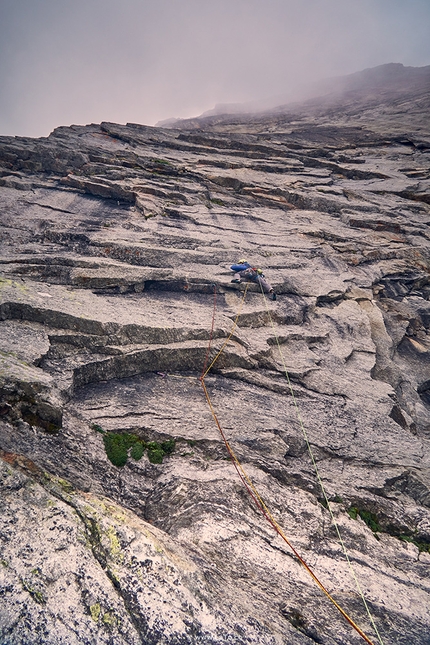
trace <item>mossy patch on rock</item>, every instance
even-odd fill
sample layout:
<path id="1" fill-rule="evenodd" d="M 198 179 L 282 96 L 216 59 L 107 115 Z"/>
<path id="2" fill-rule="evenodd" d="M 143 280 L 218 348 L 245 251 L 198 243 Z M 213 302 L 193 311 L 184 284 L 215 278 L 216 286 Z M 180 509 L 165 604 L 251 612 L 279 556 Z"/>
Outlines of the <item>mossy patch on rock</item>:
<path id="1" fill-rule="evenodd" d="M 399 535 L 398 538 L 402 541 L 414 544 L 419 550 L 419 552 L 425 552 L 430 553 L 430 543 L 420 540 L 415 539 L 413 536 L 405 535 Z"/>
<path id="2" fill-rule="evenodd" d="M 141 442 L 136 442 L 131 448 L 130 452 L 130 456 L 136 461 L 140 460 L 144 453 L 145 447 L 143 443 Z"/>
<path id="3" fill-rule="evenodd" d="M 426 552 L 430 553 L 430 544 L 428 541 L 421 539 L 412 531 L 408 533 L 403 532 L 405 528 L 400 529 L 393 526 L 383 527 L 380 523 L 377 515 L 369 511 L 352 506 L 346 511 L 352 519 L 361 518 L 373 532 L 378 539 L 377 533 L 386 533 L 401 540 L 401 541 L 413 544 L 419 549 L 419 552 Z"/>
<path id="4" fill-rule="evenodd" d="M 136 461 L 140 460 L 147 449 L 148 458 L 151 463 L 158 464 L 162 463 L 165 456 L 173 453 L 176 443 L 174 439 L 170 439 L 159 443 L 155 441 L 147 442 L 136 435 L 129 433 L 122 433 L 106 432 L 97 424 L 92 424 L 92 428 L 96 431 L 102 434 L 105 448 L 107 456 L 112 464 L 120 468 L 126 464 L 129 456 Z"/>
<path id="5" fill-rule="evenodd" d="M 93 423 L 92 422 L 91 427 L 94 431 L 101 433 L 99 434 L 104 434 L 104 432 L 103 428 L 99 425 L 95 423 Z"/>
<path id="6" fill-rule="evenodd" d="M 352 506 L 347 511 L 349 515 L 352 519 L 357 519 L 359 516 L 374 533 L 381 532 L 382 530 L 377 517 L 375 514 L 369 511 Z"/>
<path id="7" fill-rule="evenodd" d="M 148 458 L 151 463 L 155 464 L 162 463 L 164 455 L 165 454 L 160 445 L 156 442 L 150 442 L 148 445 Z"/>
<path id="8" fill-rule="evenodd" d="M 129 449 L 139 441 L 137 436 L 126 433 L 122 434 L 112 433 L 111 432 L 103 434 L 103 440 L 106 452 L 107 455 L 112 464 L 118 467 L 122 467 L 127 463 Z"/>

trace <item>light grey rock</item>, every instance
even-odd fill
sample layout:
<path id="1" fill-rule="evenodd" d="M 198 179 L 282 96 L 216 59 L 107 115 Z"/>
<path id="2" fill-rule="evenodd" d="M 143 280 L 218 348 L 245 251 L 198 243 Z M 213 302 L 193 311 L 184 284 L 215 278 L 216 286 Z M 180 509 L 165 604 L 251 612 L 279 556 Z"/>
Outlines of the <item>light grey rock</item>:
<path id="1" fill-rule="evenodd" d="M 365 82 L 366 91 L 258 115 L 214 115 L 164 128 L 106 123 L 58 128 L 45 139 L 0 137 L 1 232 L 0 329 L 0 454 L 2 525 L 0 532 L 0 641 L 12 645 L 51 645 L 75 643 L 268 644 L 338 643 L 354 645 L 362 641 L 310 578 L 288 547 L 258 512 L 232 466 L 201 386 L 201 371 L 224 349 L 204 380 L 216 413 L 230 445 L 287 537 L 343 607 L 376 644 L 377 639 L 331 520 L 335 520 L 383 643 L 427 645 L 429 632 L 430 456 L 430 244 L 428 87 L 425 73 L 402 81 L 397 91 L 390 80 L 383 96 Z M 147 443 L 175 439 L 175 450 L 159 463 L 129 455 L 123 468 L 112 464 L 105 451 L 107 433 L 130 434 Z M 231 264 L 243 257 L 262 268 L 277 293 L 277 301 L 265 299 L 257 285 L 231 284 Z"/>

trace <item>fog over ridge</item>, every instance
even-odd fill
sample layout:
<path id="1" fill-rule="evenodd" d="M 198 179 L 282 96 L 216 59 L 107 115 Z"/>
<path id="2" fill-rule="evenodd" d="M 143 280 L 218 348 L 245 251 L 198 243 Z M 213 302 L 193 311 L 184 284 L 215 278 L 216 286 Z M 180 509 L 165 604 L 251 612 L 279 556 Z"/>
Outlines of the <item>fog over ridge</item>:
<path id="1" fill-rule="evenodd" d="M 305 4 L 289 0 L 269 0 L 263 4 L 256 0 L 184 0 L 180 3 L 173 0 L 123 0 L 92 0 L 61 4 L 52 0 L 3 0 L 0 9 L 0 77 L 2 88 L 0 103 L 0 134 L 45 136 L 58 125 L 107 121 L 152 124 L 171 117 L 191 117 L 212 109 L 217 104 L 248 103 L 262 101 L 272 101 L 272 97 L 300 98 L 304 87 L 325 78 L 349 74 L 387 63 L 401 63 L 407 66 L 424 66 L 430 63 L 429 27 L 430 23 L 430 5 L 424 0 L 413 0 L 407 4 L 394 0 L 308 0 Z"/>

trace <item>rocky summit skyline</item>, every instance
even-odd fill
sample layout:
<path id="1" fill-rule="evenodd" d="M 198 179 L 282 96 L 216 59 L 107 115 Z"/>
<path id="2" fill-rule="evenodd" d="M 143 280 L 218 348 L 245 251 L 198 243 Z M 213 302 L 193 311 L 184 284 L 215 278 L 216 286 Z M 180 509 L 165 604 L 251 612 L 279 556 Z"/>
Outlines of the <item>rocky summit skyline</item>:
<path id="1" fill-rule="evenodd" d="M 430 487 L 430 165 L 430 70 L 393 64 L 368 70 L 325 89 L 322 95 L 256 113 L 221 111 L 156 127 L 108 122 L 57 128 L 46 138 L 0 137 L 1 270 L 0 283 L 0 642 L 5 645 L 290 645 L 382 643 L 386 645 L 429 645 Z M 231 265 L 243 258 L 263 271 L 277 298 L 268 299 L 255 283 L 233 283 Z"/>

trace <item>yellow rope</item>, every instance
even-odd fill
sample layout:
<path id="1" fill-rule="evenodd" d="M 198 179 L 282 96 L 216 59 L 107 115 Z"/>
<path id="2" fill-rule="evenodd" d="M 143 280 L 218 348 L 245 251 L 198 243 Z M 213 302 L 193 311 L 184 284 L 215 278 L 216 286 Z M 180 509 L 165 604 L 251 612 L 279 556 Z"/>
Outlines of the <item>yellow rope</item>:
<path id="1" fill-rule="evenodd" d="M 317 465 L 304 424 L 302 420 L 296 398 L 291 383 L 279 340 L 267 303 L 267 298 L 260 284 L 262 294 L 266 309 L 277 345 L 286 378 L 298 419 L 317 478 L 319 484 L 329 513 L 351 573 L 372 625 L 380 644 L 384 645 L 372 615 L 350 559 L 338 525 L 332 511 Z"/>
<path id="2" fill-rule="evenodd" d="M 322 583 L 292 545 L 264 502 L 255 486 L 240 462 L 230 445 L 225 435 L 217 416 L 204 381 L 205 377 L 212 368 L 220 356 L 222 352 L 234 333 L 243 305 L 247 291 L 249 285 L 246 285 L 243 297 L 230 334 L 229 335 L 207 369 L 200 378 L 206 399 L 215 422 L 218 428 L 235 467 L 246 488 L 265 517 L 293 552 L 300 562 L 311 576 L 319 587 L 347 621 L 369 645 L 374 645 L 373 643 L 343 609 L 331 595 Z M 288 374 L 283 357 L 281 352 L 282 359 L 290 389 L 292 393 L 297 412 L 299 412 L 291 386 Z M 381 645 L 383 645 L 373 621 L 372 617 L 370 616 L 373 625 L 380 641 Z M 272 319 L 266 303 L 266 306 L 273 329 L 274 330 Z M 300 424 L 304 430 L 299 413 L 298 413 Z M 328 501 L 323 488 L 325 500 Z M 309 442 L 305 433 L 307 443 L 310 447 Z M 312 454 L 312 459 L 316 467 L 316 465 Z M 280 346 L 277 338 L 279 350 Z"/>
<path id="3" fill-rule="evenodd" d="M 237 326 L 238 320 L 243 307 L 249 284 L 246 284 L 243 296 L 240 305 L 238 312 L 235 318 L 233 326 L 229 335 L 222 345 L 220 349 L 212 361 L 209 366 L 201 376 L 201 380 L 203 380 L 218 359 L 219 357 L 230 340 Z"/>

